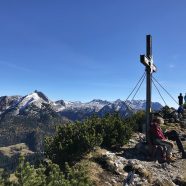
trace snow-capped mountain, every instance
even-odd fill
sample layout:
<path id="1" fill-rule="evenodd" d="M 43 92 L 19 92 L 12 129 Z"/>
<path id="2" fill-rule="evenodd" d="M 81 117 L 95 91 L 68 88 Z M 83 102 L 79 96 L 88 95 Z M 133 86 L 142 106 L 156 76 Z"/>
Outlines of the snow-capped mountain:
<path id="1" fill-rule="evenodd" d="M 137 110 L 145 110 L 146 106 L 146 100 L 133 100 L 131 101 L 126 101 L 126 104 L 129 105 L 132 109 Z M 152 110 L 158 110 L 163 107 L 162 106 L 159 102 L 158 102 L 152 102 Z"/>
<path id="2" fill-rule="evenodd" d="M 45 109 L 50 109 L 50 111 L 54 112 L 60 116 L 66 117 L 72 120 L 81 120 L 85 118 L 94 114 L 101 116 L 105 115 L 107 113 L 111 113 L 116 111 L 125 116 L 134 112 L 138 110 L 144 110 L 146 105 L 146 101 L 142 100 L 123 101 L 119 99 L 115 101 L 110 101 L 95 99 L 89 102 L 83 103 L 79 101 L 69 101 L 59 100 L 54 102 L 49 99 L 46 95 L 39 91 L 35 91 L 25 96 L 6 96 L 0 97 L 0 115 L 5 115 L 7 114 L 18 115 L 33 114 L 39 112 Z M 153 101 L 152 106 L 152 110 L 158 110 L 163 106 L 159 103 Z"/>
<path id="3" fill-rule="evenodd" d="M 145 110 L 146 105 L 146 101 L 144 100 L 140 100 L 126 101 L 126 102 L 119 99 L 115 101 L 112 102 L 100 100 L 99 99 L 95 99 L 91 101 L 86 103 L 78 102 L 79 101 L 74 102 L 64 101 L 65 104 L 61 105 L 64 107 L 58 112 L 61 116 L 64 116 L 72 120 L 81 120 L 94 114 L 96 114 L 99 116 L 103 116 L 107 113 L 112 113 L 116 111 L 120 113 L 123 116 L 131 115 L 133 113 L 139 110 Z M 154 102 L 152 104 L 152 109 L 154 110 L 158 110 L 163 107 L 162 106 L 160 103 Z"/>
<path id="4" fill-rule="evenodd" d="M 32 106 L 37 108 L 40 109 L 41 109 L 43 104 L 50 104 L 52 103 L 43 93 L 38 91 L 35 91 L 25 96 L 6 96 L 0 97 L 0 110 L 1 114 L 10 113 L 14 114 L 12 115 L 16 115 L 20 114 L 25 111 L 28 107 Z"/>
<path id="5" fill-rule="evenodd" d="M 23 97 L 17 105 L 17 107 L 21 110 L 23 110 L 30 105 L 32 105 L 32 104 L 39 108 L 41 108 L 43 103 L 48 103 L 49 105 L 51 101 L 41 92 L 36 91 L 32 93 L 27 95 L 28 96 Z"/>
<path id="6" fill-rule="evenodd" d="M 65 108 L 68 109 L 86 109 L 95 110 L 93 111 L 97 112 L 105 106 L 105 105 L 110 104 L 110 102 L 97 99 L 95 99 L 91 101 L 86 103 L 83 103 L 79 101 L 72 102 L 68 101 L 65 101 Z"/>

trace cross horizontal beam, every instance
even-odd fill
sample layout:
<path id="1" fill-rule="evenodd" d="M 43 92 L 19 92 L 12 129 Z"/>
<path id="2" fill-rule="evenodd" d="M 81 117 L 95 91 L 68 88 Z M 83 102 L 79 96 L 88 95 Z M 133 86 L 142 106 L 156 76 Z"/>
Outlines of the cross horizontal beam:
<path id="1" fill-rule="evenodd" d="M 144 66 L 149 67 L 150 65 L 150 59 L 148 58 L 144 55 L 140 55 L 140 61 Z"/>
<path id="2" fill-rule="evenodd" d="M 140 55 L 140 62 L 145 66 L 148 68 L 150 68 L 151 72 L 156 72 L 157 70 L 156 66 L 154 65 L 151 59 L 150 59 L 145 55 Z"/>

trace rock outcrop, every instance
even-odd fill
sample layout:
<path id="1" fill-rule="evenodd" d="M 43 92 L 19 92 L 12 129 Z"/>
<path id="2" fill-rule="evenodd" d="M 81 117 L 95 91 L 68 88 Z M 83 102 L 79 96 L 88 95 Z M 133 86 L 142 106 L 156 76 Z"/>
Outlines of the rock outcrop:
<path id="1" fill-rule="evenodd" d="M 186 159 L 182 159 L 180 154 L 176 146 L 174 147 L 173 154 L 176 160 L 175 162 L 167 163 L 160 163 L 157 161 L 151 159 L 146 153 L 144 149 L 142 150 L 139 149 L 139 145 L 143 140 L 144 135 L 141 133 L 135 133 L 127 145 L 126 145 L 114 152 L 99 148 L 97 148 L 89 155 L 88 159 L 93 165 L 94 172 L 99 169 L 99 174 L 94 175 L 94 178 L 91 174 L 90 176 L 94 182 L 95 185 L 100 185 L 104 186 L 108 185 L 117 186 L 125 186 L 129 185 L 148 186 L 150 185 L 165 186 L 186 185 Z M 183 143 L 186 148 L 186 130 L 180 128 L 179 124 L 174 124 L 169 123 L 168 127 L 178 130 Z M 89 171 L 92 172 L 92 170 Z"/>

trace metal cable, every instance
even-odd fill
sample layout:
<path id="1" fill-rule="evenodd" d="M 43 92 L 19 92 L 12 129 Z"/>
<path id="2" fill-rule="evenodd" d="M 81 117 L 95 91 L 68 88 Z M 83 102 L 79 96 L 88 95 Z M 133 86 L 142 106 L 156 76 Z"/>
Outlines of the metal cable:
<path id="1" fill-rule="evenodd" d="M 127 101 L 136 88 L 140 82 L 142 78 L 143 79 L 145 75 L 145 72 L 144 72 L 140 79 L 137 83 L 135 87 L 134 88 L 125 101 Z"/>
<path id="2" fill-rule="evenodd" d="M 130 106 L 131 105 L 127 103 L 127 102 L 129 98 L 135 90 L 142 79 L 144 80 L 142 82 L 144 81 L 145 73 L 145 71 L 143 74 L 133 89 L 127 98 L 124 103 L 126 104 L 126 106 L 130 107 L 131 110 L 135 110 Z M 141 85 L 140 84 L 140 86 L 141 86 Z M 138 89 L 139 91 L 139 88 Z M 136 96 L 136 93 L 135 94 Z M 133 97 L 134 99 L 134 96 Z M 142 83 L 141 83 L 141 84 L 142 84 Z"/>
<path id="3" fill-rule="evenodd" d="M 140 84 L 140 85 L 136 91 L 132 99 L 133 100 L 138 92 L 142 84 L 143 83 L 146 76 L 146 74 L 143 78 L 141 83 Z"/>
<path id="4" fill-rule="evenodd" d="M 161 84 L 153 77 L 152 77 L 161 87 L 171 98 L 175 101 L 175 103 L 179 105 L 178 103 L 173 97 Z"/>
<path id="5" fill-rule="evenodd" d="M 155 84 L 153 80 L 152 79 L 153 84 L 158 92 L 163 101 L 165 105 L 167 105 L 164 99 L 159 90 Z"/>
<path id="6" fill-rule="evenodd" d="M 146 76 L 147 75 L 144 75 L 142 80 L 140 84 L 133 97 L 131 101 L 134 99 L 140 88 L 142 84 L 143 83 Z M 130 102 L 129 107 L 131 104 Z"/>

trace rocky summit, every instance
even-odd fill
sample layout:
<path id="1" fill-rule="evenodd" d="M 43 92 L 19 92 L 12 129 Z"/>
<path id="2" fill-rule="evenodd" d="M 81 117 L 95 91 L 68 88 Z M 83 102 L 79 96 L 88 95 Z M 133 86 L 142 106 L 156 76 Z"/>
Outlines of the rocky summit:
<path id="1" fill-rule="evenodd" d="M 137 186 L 182 186 L 186 185 L 186 159 L 182 159 L 181 155 L 178 151 L 176 143 L 174 147 L 173 154 L 175 161 L 170 163 L 165 162 L 161 163 L 153 159 L 146 154 L 144 149 L 139 149 L 139 144 L 143 142 L 145 136 L 141 133 L 135 133 L 132 137 L 129 143 L 120 148 L 113 151 L 109 151 L 105 149 L 97 148 L 95 150 L 85 157 L 85 160 L 89 162 L 89 170 L 91 179 L 94 181 L 95 185 L 112 186 L 126 186 L 130 185 Z M 167 123 L 166 126 L 169 130 L 176 129 L 179 133 L 185 148 L 186 148 L 186 129 L 184 129 L 177 123 Z"/>

